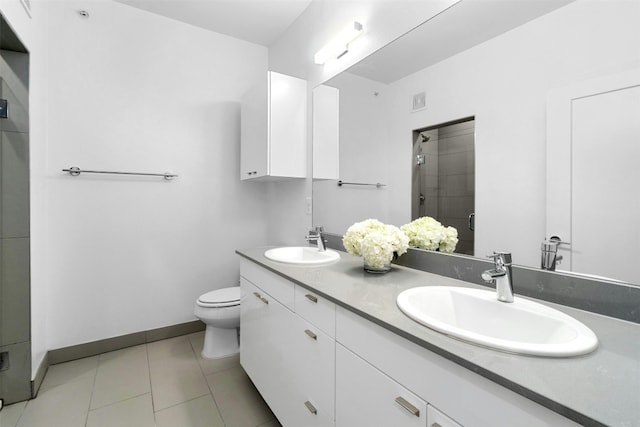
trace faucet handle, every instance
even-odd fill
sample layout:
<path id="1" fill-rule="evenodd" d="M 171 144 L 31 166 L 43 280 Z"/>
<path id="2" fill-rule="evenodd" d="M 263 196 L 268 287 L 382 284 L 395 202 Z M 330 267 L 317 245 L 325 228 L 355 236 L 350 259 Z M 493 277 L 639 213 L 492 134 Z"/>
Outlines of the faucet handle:
<path id="1" fill-rule="evenodd" d="M 510 252 L 494 251 L 492 255 L 487 255 L 487 258 L 489 258 L 493 259 L 497 266 L 498 265 L 500 264 L 505 265 L 510 265 L 512 262 L 512 255 Z"/>

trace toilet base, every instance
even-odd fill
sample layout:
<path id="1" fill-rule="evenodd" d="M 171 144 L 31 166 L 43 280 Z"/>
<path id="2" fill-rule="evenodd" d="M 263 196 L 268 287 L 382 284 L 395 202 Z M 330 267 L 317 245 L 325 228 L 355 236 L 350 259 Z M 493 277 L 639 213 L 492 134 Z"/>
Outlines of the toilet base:
<path id="1" fill-rule="evenodd" d="M 239 337 L 238 328 L 232 328 L 228 329 L 218 328 L 206 325 L 203 349 L 201 353 L 202 357 L 208 359 L 215 359 L 227 357 L 235 355 L 239 353 Z"/>

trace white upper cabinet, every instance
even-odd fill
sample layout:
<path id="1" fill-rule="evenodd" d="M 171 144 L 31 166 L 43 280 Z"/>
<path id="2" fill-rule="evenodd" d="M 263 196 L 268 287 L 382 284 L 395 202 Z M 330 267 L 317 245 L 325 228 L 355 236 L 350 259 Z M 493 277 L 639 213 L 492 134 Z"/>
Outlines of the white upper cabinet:
<path id="1" fill-rule="evenodd" d="M 269 71 L 266 78 L 246 93 L 242 100 L 241 121 L 241 179 L 300 178 L 306 177 L 307 167 L 306 152 L 307 140 L 307 84 L 305 80 Z"/>
<path id="2" fill-rule="evenodd" d="M 322 85 L 317 87 L 313 91 L 313 179 L 339 179 L 339 90 L 333 87 Z"/>

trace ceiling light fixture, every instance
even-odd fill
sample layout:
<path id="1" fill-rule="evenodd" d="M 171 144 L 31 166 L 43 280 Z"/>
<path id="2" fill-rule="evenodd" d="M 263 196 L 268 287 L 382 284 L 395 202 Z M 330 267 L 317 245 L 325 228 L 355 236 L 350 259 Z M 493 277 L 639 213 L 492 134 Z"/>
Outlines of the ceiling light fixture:
<path id="1" fill-rule="evenodd" d="M 353 21 L 350 25 L 345 28 L 334 38 L 317 52 L 314 56 L 314 62 L 317 64 L 324 64 L 329 60 L 334 58 L 338 59 L 348 52 L 349 44 L 363 32 L 363 25 L 356 21 Z"/>

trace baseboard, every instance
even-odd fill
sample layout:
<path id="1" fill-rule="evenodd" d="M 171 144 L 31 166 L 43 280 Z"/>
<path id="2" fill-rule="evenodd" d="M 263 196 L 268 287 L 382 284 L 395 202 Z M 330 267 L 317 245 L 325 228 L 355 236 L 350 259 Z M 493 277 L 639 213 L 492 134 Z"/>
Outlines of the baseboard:
<path id="1" fill-rule="evenodd" d="M 50 364 L 48 354 L 46 352 L 36 371 L 36 374 L 34 378 L 31 382 L 31 398 L 35 398 L 38 393 Z"/>
<path id="2" fill-rule="evenodd" d="M 49 365 L 53 365 L 92 356 L 133 346 L 201 331 L 205 329 L 205 324 L 198 320 L 190 322 L 149 330 L 91 342 L 48 351 L 46 359 Z"/>

